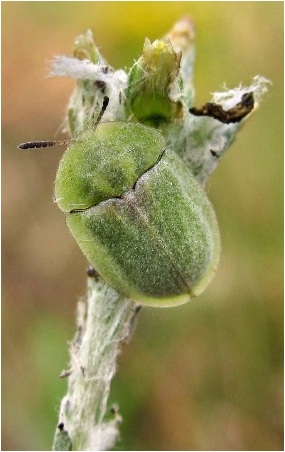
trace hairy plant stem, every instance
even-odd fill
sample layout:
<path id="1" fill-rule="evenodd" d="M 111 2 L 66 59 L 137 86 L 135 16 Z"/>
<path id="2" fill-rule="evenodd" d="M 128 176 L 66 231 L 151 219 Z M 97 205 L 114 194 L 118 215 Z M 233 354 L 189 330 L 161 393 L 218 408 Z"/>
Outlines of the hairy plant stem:
<path id="1" fill-rule="evenodd" d="M 122 297 L 115 291 L 106 285 L 99 277 L 89 277 L 88 282 L 87 299 L 78 303 L 77 333 L 70 347 L 71 359 L 70 370 L 63 372 L 63 376 L 68 376 L 68 391 L 61 403 L 58 428 L 55 437 L 53 450 L 107 450 L 112 447 L 118 435 L 117 425 L 120 420 L 120 415 L 115 411 L 109 414 L 109 420 L 105 419 L 107 411 L 107 402 L 112 378 L 116 370 L 116 359 L 119 352 L 120 344 L 128 339 L 135 316 L 138 310 L 134 303 Z"/>
<path id="2" fill-rule="evenodd" d="M 51 75 L 72 77 L 78 81 L 70 101 L 66 117 L 66 130 L 75 138 L 87 128 L 91 128 L 100 113 L 104 96 L 108 96 L 109 104 L 101 121 L 136 121 L 160 129 L 164 135 L 167 143 L 185 162 L 196 179 L 203 185 L 233 141 L 244 119 L 238 123 L 224 124 L 211 117 L 200 118 L 189 113 L 193 110 L 194 90 L 192 78 L 194 57 L 194 27 L 190 20 L 185 18 L 175 24 L 167 37 L 152 43 L 145 41 L 142 55 L 127 74 L 123 69 L 115 71 L 107 64 L 95 45 L 90 30 L 75 39 L 74 58 L 56 57 L 53 63 Z M 68 376 L 68 391 L 61 403 L 58 426 L 55 436 L 53 450 L 106 450 L 112 448 L 118 436 L 118 425 L 120 417 L 116 409 L 107 417 L 107 403 L 111 381 L 116 369 L 116 359 L 123 341 L 129 337 L 138 308 L 134 303 L 122 297 L 95 275 L 88 278 L 87 300 L 78 303 L 78 332 L 70 348 L 71 357 L 70 370 L 64 371 L 62 376 Z M 245 93 L 253 93 L 255 107 L 267 89 L 268 80 L 257 75 L 248 87 L 241 87 L 214 94 L 212 102 L 221 104 L 219 111 L 235 108 Z"/>

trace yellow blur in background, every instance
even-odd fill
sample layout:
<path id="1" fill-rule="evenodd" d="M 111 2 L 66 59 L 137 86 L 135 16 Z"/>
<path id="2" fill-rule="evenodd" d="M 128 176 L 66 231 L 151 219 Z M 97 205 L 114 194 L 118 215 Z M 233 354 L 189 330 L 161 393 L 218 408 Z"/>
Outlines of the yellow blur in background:
<path id="1" fill-rule="evenodd" d="M 67 230 L 64 218 L 53 201 L 53 183 L 62 148 L 21 152 L 16 147 L 21 141 L 61 138 L 60 128 L 74 81 L 66 79 L 48 78 L 49 62 L 55 55 L 71 55 L 74 37 L 89 28 L 93 31 L 96 42 L 109 64 L 116 68 L 130 67 L 140 55 L 145 37 L 154 40 L 165 35 L 176 20 L 188 14 L 195 21 L 197 33 L 195 79 L 197 106 L 209 101 L 211 92 L 220 90 L 225 82 L 228 88 L 249 84 L 252 76 L 259 74 L 269 78 L 273 84 L 259 110 L 250 118 L 220 166 L 209 180 L 207 191 L 217 212 L 222 238 L 221 262 L 214 281 L 202 296 L 183 306 L 171 309 L 144 308 L 131 343 L 124 347 L 118 363 L 118 372 L 112 384 L 110 402 L 118 402 L 123 419 L 117 450 L 283 450 L 283 127 L 283 2 L 2 2 L 2 351 L 2 450 L 47 450 L 51 448 L 60 400 L 66 390 L 66 381 L 58 379 L 61 370 L 68 367 L 67 342 L 71 340 L 75 329 L 76 302 L 85 292 L 87 262 Z"/>

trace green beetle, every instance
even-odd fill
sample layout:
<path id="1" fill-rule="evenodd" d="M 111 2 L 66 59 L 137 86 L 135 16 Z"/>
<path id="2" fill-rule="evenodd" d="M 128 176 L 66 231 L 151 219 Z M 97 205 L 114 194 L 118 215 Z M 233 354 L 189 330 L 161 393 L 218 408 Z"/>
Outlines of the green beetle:
<path id="1" fill-rule="evenodd" d="M 76 241 L 91 264 L 106 282 L 124 296 L 138 302 L 153 306 L 175 306 L 186 302 L 203 291 L 211 280 L 218 264 L 220 246 L 219 231 L 214 211 L 204 191 L 177 154 L 167 147 L 162 132 L 139 123 L 123 122 L 99 122 L 108 102 L 106 97 L 94 130 L 87 130 L 75 140 L 57 141 L 39 141 L 23 143 L 19 148 L 26 149 L 52 146 L 69 143 L 58 168 L 55 184 L 55 199 L 60 209 L 65 213 L 68 226 Z"/>
<path id="2" fill-rule="evenodd" d="M 162 134 L 157 130 L 138 123 L 122 122 L 106 122 L 98 124 L 95 131 L 90 130 L 85 132 L 68 147 L 59 165 L 55 183 L 55 197 L 59 207 L 66 214 L 67 224 L 75 239 L 90 263 L 109 285 L 128 298 L 152 306 L 172 306 L 184 303 L 202 292 L 211 280 L 218 263 L 220 244 L 218 227 L 214 211 L 202 188 L 196 181 L 184 163 L 171 149 L 167 148 Z"/>
<path id="3" fill-rule="evenodd" d="M 68 227 L 88 260 L 106 282 L 124 296 L 138 302 L 153 306 L 175 306 L 186 302 L 203 291 L 211 280 L 218 264 L 220 249 L 219 231 L 214 211 L 203 189 L 195 179 L 184 162 L 167 146 L 161 132 L 139 123 L 125 122 L 100 122 L 110 99 L 105 96 L 100 114 L 93 130 L 84 131 L 77 139 L 61 141 L 34 141 L 19 145 L 20 149 L 38 148 L 64 144 L 70 144 L 60 163 L 55 182 L 55 198 L 59 207 L 66 215 Z M 248 91 L 237 105 L 226 111 L 219 105 L 210 102 L 201 108 L 190 108 L 190 113 L 199 116 L 209 116 L 226 124 L 240 122 L 254 107 L 253 93 Z"/>

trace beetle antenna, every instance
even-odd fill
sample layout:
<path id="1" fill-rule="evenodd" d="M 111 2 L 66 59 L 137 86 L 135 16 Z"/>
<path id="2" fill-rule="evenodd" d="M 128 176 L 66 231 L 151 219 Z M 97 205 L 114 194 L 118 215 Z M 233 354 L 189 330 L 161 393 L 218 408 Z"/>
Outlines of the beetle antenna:
<path id="1" fill-rule="evenodd" d="M 69 144 L 72 140 L 73 139 L 67 139 L 69 140 L 51 141 L 47 140 L 41 141 L 33 141 L 22 143 L 16 147 L 20 149 L 25 150 L 37 148 L 44 148 L 63 145 Z M 103 115 L 106 110 L 109 103 L 109 98 L 108 96 L 104 96 L 102 107 L 95 124 L 95 127 L 99 124 L 101 120 Z"/>
<path id="2" fill-rule="evenodd" d="M 96 127 L 100 122 L 104 113 L 106 110 L 109 103 L 109 98 L 108 96 L 104 96 L 103 101 L 102 107 L 97 119 L 95 123 L 95 129 Z"/>
<path id="3" fill-rule="evenodd" d="M 26 142 L 21 144 L 17 146 L 20 149 L 26 150 L 30 149 L 39 148 L 51 147 L 56 146 L 69 144 L 71 141 L 69 138 L 68 140 L 52 141 L 44 140 L 46 141 L 36 141 Z"/>

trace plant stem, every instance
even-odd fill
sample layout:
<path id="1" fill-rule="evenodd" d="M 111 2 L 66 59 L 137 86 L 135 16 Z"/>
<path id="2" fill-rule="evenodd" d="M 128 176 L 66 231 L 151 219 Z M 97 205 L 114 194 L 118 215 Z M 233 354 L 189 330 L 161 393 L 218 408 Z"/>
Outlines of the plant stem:
<path id="1" fill-rule="evenodd" d="M 221 158 L 233 142 L 238 131 L 244 120 L 237 124 L 224 124 L 211 117 L 198 118 L 189 113 L 193 106 L 195 92 L 192 81 L 194 57 L 194 24 L 188 19 L 183 19 L 176 23 L 166 38 L 153 42 L 145 41 L 142 55 L 128 73 L 122 70 L 115 70 L 107 65 L 93 41 L 92 33 L 88 31 L 76 39 L 73 58 L 63 56 L 55 58 L 52 68 L 52 76 L 66 76 L 76 79 L 77 83 L 69 104 L 66 121 L 66 127 L 73 139 L 94 125 L 94 118 L 98 118 L 105 94 L 109 99 L 109 105 L 101 121 L 137 121 L 161 130 L 166 140 L 167 146 L 174 150 L 184 161 L 195 178 L 203 185 L 220 162 Z M 116 369 L 116 358 L 120 349 L 120 345 L 130 334 L 134 319 L 138 311 L 138 306 L 121 296 L 95 276 L 91 276 L 88 281 L 87 301 L 78 303 L 78 332 L 70 347 L 71 357 L 71 367 L 69 371 L 65 371 L 62 376 L 68 376 L 68 391 L 61 403 L 58 427 L 55 436 L 53 450 L 106 450 L 112 448 L 118 436 L 117 426 L 120 419 L 118 413 L 106 421 L 107 403 L 111 381 Z M 243 95 L 249 92 L 253 93 L 255 104 L 259 102 L 267 90 L 268 80 L 257 75 L 248 87 L 239 86 L 235 89 L 214 94 L 212 102 L 218 103 L 226 110 L 231 109 L 239 103 Z"/>
<path id="2" fill-rule="evenodd" d="M 105 420 L 107 409 L 107 402 L 112 378 L 116 370 L 116 359 L 120 349 L 120 344 L 129 337 L 134 318 L 138 310 L 138 306 L 121 296 L 115 291 L 109 287 L 97 277 L 90 277 L 88 281 L 87 300 L 78 302 L 78 331 L 75 338 L 70 347 L 71 359 L 70 371 L 63 372 L 63 376 L 68 375 L 68 392 L 61 402 L 58 431 L 56 432 L 53 450 L 70 450 L 67 442 L 61 441 L 63 430 L 67 434 L 72 444 L 72 450 L 106 450 L 112 447 L 118 436 L 117 426 L 121 417 L 116 413 L 109 420 Z"/>

